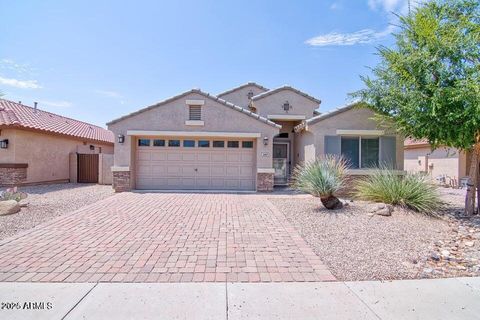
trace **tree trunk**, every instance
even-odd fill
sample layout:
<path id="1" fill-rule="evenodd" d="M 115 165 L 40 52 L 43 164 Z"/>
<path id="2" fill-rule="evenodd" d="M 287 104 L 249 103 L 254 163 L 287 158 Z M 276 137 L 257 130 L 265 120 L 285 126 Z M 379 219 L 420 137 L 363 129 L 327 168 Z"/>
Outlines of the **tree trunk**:
<path id="1" fill-rule="evenodd" d="M 479 168 L 480 143 L 476 143 L 472 151 L 471 162 L 469 174 L 469 178 L 467 186 L 467 190 L 465 202 L 465 212 L 464 210 L 465 215 L 470 216 L 476 212 L 475 207 L 475 202 L 476 192 L 479 180 L 478 181 Z"/>
<path id="2" fill-rule="evenodd" d="M 327 209 L 332 210 L 340 209 L 343 207 L 343 203 L 337 198 L 335 196 L 331 195 L 332 196 L 322 197 L 320 199 L 322 203 Z"/>

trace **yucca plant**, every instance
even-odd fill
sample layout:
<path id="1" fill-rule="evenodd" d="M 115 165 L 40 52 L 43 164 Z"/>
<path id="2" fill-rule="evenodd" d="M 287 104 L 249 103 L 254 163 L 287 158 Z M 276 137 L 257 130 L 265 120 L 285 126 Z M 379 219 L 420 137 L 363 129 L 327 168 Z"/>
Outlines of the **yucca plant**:
<path id="1" fill-rule="evenodd" d="M 342 202 L 334 195 L 344 186 L 345 178 L 345 172 L 347 168 L 347 164 L 344 158 L 327 155 L 319 158 L 313 161 L 297 166 L 294 171 L 292 181 L 292 187 L 300 191 L 308 193 L 314 196 L 319 197 L 323 205 L 328 209 L 338 209 L 343 207 Z"/>
<path id="2" fill-rule="evenodd" d="M 357 198 L 364 200 L 384 203 L 399 206 L 430 215 L 435 215 L 436 211 L 441 208 L 442 204 L 437 187 L 426 175 L 419 173 L 408 173 L 405 175 L 400 175 L 393 171 L 382 168 L 376 169 L 372 174 L 357 183 L 355 194 Z"/>

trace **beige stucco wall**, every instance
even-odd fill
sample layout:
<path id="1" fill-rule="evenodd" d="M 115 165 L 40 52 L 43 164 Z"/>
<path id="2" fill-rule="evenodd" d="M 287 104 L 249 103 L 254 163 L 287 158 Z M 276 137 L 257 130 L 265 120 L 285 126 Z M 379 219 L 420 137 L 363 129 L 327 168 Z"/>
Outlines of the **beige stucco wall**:
<path id="1" fill-rule="evenodd" d="M 428 172 L 434 180 L 437 177 L 446 175 L 454 179 L 460 179 L 466 176 L 468 171 L 467 164 L 468 157 L 466 153 L 453 148 L 440 147 L 432 151 L 429 146 L 409 148 L 404 151 L 405 163 L 405 170 L 412 172 Z"/>
<path id="2" fill-rule="evenodd" d="M 319 104 L 289 89 L 284 89 L 254 101 L 253 105 L 256 109 L 257 113 L 265 117 L 269 115 L 303 115 L 307 119 L 312 117 L 314 110 L 318 108 Z M 283 105 L 287 100 L 292 108 L 288 112 L 284 112 Z"/>
<path id="3" fill-rule="evenodd" d="M 113 179 L 111 168 L 113 165 L 114 160 L 114 156 L 115 155 L 111 154 L 101 153 L 103 154 L 99 154 L 99 178 L 98 183 L 101 184 L 108 185 L 112 184 L 112 177 Z"/>
<path id="4" fill-rule="evenodd" d="M 242 107 L 247 108 L 249 104 L 250 101 L 248 97 L 248 94 L 251 90 L 253 93 L 253 95 L 257 95 L 263 92 L 265 92 L 265 90 L 253 85 L 249 85 L 247 86 L 246 86 L 231 92 L 223 95 L 219 95 L 218 97 L 225 100 Z"/>
<path id="5" fill-rule="evenodd" d="M 125 143 L 120 144 L 116 141 L 115 146 L 114 167 L 129 167 L 132 172 L 134 169 L 135 147 L 135 137 L 127 136 L 127 130 L 170 131 L 175 131 L 192 132 L 192 136 L 194 136 L 193 132 L 227 132 L 260 133 L 261 137 L 257 139 L 257 153 L 256 160 L 257 168 L 272 168 L 272 144 L 273 138 L 279 131 L 279 129 L 258 120 L 241 112 L 235 110 L 201 94 L 195 93 L 190 93 L 166 104 L 145 111 L 109 125 L 109 129 L 114 132 L 115 136 L 120 134 L 125 135 Z M 202 119 L 204 122 L 204 126 L 191 126 L 184 124 L 188 117 L 188 107 L 185 100 L 204 100 L 206 104 L 202 106 Z M 263 143 L 263 137 L 267 137 L 269 142 L 266 147 Z"/>
<path id="6" fill-rule="evenodd" d="M 370 110 L 364 108 L 360 109 L 354 108 L 338 114 L 313 124 L 308 125 L 307 131 L 311 132 L 313 135 L 315 150 L 315 156 L 318 157 L 324 154 L 324 137 L 327 135 L 336 135 L 336 131 L 339 129 L 348 130 L 383 130 L 386 128 L 379 128 L 376 121 L 372 119 L 374 113 Z M 396 136 L 396 162 L 397 170 L 404 170 L 404 149 L 404 139 L 400 136 Z M 311 160 L 312 148 L 311 143 L 312 137 L 301 136 L 298 148 L 302 148 L 302 145 L 309 150 L 308 153 L 310 155 L 307 159 L 306 155 L 304 160 Z M 386 130 L 385 135 L 395 135 L 395 134 Z"/>
<path id="7" fill-rule="evenodd" d="M 102 153 L 113 153 L 113 146 L 107 144 L 103 144 L 84 141 L 63 136 L 47 134 L 36 131 L 31 131 L 16 129 L 2 129 L 0 139 L 9 138 L 9 145 L 8 149 L 0 149 L 0 162 L 5 163 L 28 163 L 26 183 L 34 183 L 64 180 L 70 180 L 70 154 L 78 152 L 81 153 L 99 153 L 101 148 Z M 90 145 L 94 146 L 95 150 L 90 150 Z"/>

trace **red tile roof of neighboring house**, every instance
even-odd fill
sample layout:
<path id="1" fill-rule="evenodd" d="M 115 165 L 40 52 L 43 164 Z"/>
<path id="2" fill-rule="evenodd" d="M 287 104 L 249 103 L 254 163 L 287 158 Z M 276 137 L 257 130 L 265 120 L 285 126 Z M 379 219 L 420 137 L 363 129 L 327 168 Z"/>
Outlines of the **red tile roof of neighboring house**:
<path id="1" fill-rule="evenodd" d="M 8 100 L 0 99 L 0 127 L 15 127 L 42 131 L 95 141 L 110 143 L 114 143 L 114 134 L 109 130 L 87 123 L 65 117 L 45 111 L 37 109 L 14 102 Z"/>
<path id="2" fill-rule="evenodd" d="M 429 145 L 428 141 L 424 139 L 418 140 L 407 138 L 404 142 L 404 147 L 408 147 L 425 146 L 429 146 Z"/>

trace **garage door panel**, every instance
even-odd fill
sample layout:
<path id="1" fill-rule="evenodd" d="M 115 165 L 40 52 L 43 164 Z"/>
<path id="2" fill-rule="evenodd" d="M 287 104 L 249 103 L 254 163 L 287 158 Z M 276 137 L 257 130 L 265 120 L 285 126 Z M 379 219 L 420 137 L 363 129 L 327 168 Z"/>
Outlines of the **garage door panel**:
<path id="1" fill-rule="evenodd" d="M 167 175 L 177 175 L 177 176 L 182 174 L 182 166 L 178 165 L 169 165 L 166 167 L 166 171 Z"/>
<path id="2" fill-rule="evenodd" d="M 182 159 L 182 153 L 175 151 L 176 152 L 171 152 L 167 151 L 166 156 L 167 154 L 167 160 L 172 161 L 181 161 Z"/>
<path id="3" fill-rule="evenodd" d="M 204 162 L 210 162 L 211 160 L 210 161 L 211 156 L 209 152 L 199 152 L 197 155 L 197 161 Z"/>
<path id="4" fill-rule="evenodd" d="M 196 156 L 195 153 L 190 153 L 190 152 L 188 153 L 184 153 L 182 156 L 182 160 L 185 161 L 192 161 L 192 162 L 196 160 Z"/>
<path id="5" fill-rule="evenodd" d="M 230 166 L 226 167 L 226 175 L 227 177 L 238 176 L 240 172 L 239 167 L 237 166 Z"/>
<path id="6" fill-rule="evenodd" d="M 255 165 L 256 153 L 254 149 L 232 148 L 211 148 L 155 147 L 138 147 L 136 154 L 136 188 L 141 189 L 186 189 L 249 190 L 255 190 Z"/>
<path id="7" fill-rule="evenodd" d="M 137 153 L 137 160 L 141 161 L 142 160 L 150 160 L 151 154 L 150 152 L 146 151 L 145 152 L 141 152 Z"/>
<path id="8" fill-rule="evenodd" d="M 254 157 L 253 158 L 253 153 L 242 153 L 240 158 L 242 162 L 249 162 L 253 163 Z"/>
<path id="9" fill-rule="evenodd" d="M 151 160 L 160 161 L 165 161 L 167 158 L 165 153 L 163 152 L 151 152 Z"/>
<path id="10" fill-rule="evenodd" d="M 166 167 L 162 165 L 156 164 L 152 164 L 151 167 L 151 173 L 155 175 L 164 175 L 166 172 Z"/>
<path id="11" fill-rule="evenodd" d="M 241 161 L 241 154 L 238 152 L 229 152 L 226 157 L 226 161 L 229 162 L 237 162 Z"/>
<path id="12" fill-rule="evenodd" d="M 253 179 L 250 179 L 246 180 L 240 180 L 240 189 L 245 190 L 250 190 L 254 189 L 254 181 Z"/>

